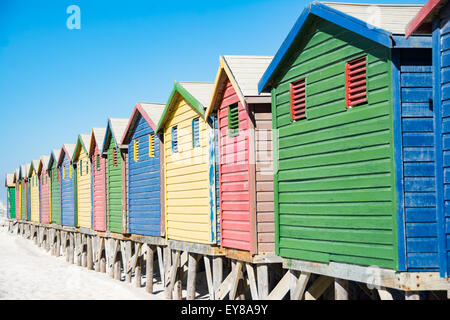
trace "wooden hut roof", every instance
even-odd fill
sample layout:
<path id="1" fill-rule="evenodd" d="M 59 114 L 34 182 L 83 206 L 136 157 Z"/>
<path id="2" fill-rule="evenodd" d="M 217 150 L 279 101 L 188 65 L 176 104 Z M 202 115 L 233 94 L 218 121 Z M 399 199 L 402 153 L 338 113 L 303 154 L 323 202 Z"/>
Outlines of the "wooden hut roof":
<path id="1" fill-rule="evenodd" d="M 61 149 L 61 150 L 57 164 L 60 165 L 62 162 L 64 158 L 65 153 L 66 154 L 69 156 L 69 160 L 72 161 L 72 157 L 75 149 L 75 144 L 64 144 Z"/>
<path id="2" fill-rule="evenodd" d="M 61 149 L 55 149 L 51 152 L 47 170 L 51 169 L 51 165 L 52 167 L 54 160 L 56 163 L 58 162 L 60 157 Z"/>
<path id="3" fill-rule="evenodd" d="M 79 134 L 76 145 L 75 146 L 74 152 L 72 156 L 73 161 L 78 161 L 78 157 L 81 151 L 80 148 L 82 148 L 86 154 L 89 152 L 90 135 L 88 134 Z"/>
<path id="4" fill-rule="evenodd" d="M 213 83 L 199 82 L 175 82 L 174 87 L 171 94 L 165 107 L 157 128 L 155 132 L 159 132 L 166 121 L 168 117 L 172 110 L 171 109 L 172 104 L 176 101 L 176 96 L 181 95 L 190 105 L 194 109 L 203 117 L 205 114 L 206 106 L 208 105 L 214 85 Z"/>
<path id="5" fill-rule="evenodd" d="M 258 92 L 269 92 L 271 88 L 271 82 L 275 73 L 283 62 L 286 60 L 290 48 L 298 37 L 302 34 L 302 30 L 311 17 L 317 17 L 328 21 L 382 45 L 391 48 L 397 46 L 397 42 L 393 40 L 395 34 L 403 35 L 406 25 L 417 13 L 421 9 L 421 5 L 395 5 L 373 4 L 357 4 L 325 2 L 313 2 L 305 8 L 274 57 L 258 84 Z M 418 43 L 408 44 L 415 45 Z"/>
<path id="6" fill-rule="evenodd" d="M 89 148 L 89 156 L 90 156 L 94 153 L 95 147 L 96 146 L 98 146 L 98 148 L 102 148 L 105 137 L 106 131 L 106 127 L 97 127 L 92 129 L 90 137 Z"/>
<path id="7" fill-rule="evenodd" d="M 271 96 L 270 93 L 264 93 L 258 94 L 258 82 L 262 75 L 269 65 L 273 58 L 272 56 L 235 56 L 227 55 L 220 57 L 220 63 L 215 82 L 213 92 L 210 99 L 206 113 L 206 117 L 210 115 L 212 111 L 216 109 L 219 102 L 223 94 L 223 86 L 226 79 L 229 79 L 233 86 L 242 104 L 246 107 L 248 99 L 252 97 L 260 97 L 259 103 L 270 103 Z"/>
<path id="8" fill-rule="evenodd" d="M 38 169 L 38 174 L 40 174 L 42 170 L 43 169 L 47 170 L 49 165 L 50 160 L 50 156 L 46 155 L 44 155 L 40 157 Z"/>
<path id="9" fill-rule="evenodd" d="M 105 135 L 105 140 L 104 138 L 103 143 L 102 152 L 106 151 L 108 139 L 106 139 L 108 132 L 108 130 L 111 131 L 111 135 L 114 140 L 116 145 L 120 148 L 122 148 L 125 146 L 122 146 L 121 141 L 122 138 L 126 129 L 129 119 L 123 118 L 110 118 L 108 121 L 107 129 Z"/>
<path id="10" fill-rule="evenodd" d="M 129 141 L 131 135 L 132 129 L 136 123 L 138 114 L 142 116 L 153 130 L 156 131 L 156 127 L 161 119 L 165 106 L 164 104 L 154 103 L 149 103 L 141 102 L 136 105 L 130 118 L 127 126 L 125 130 L 124 135 L 121 140 L 123 144 L 127 144 Z"/>
<path id="11" fill-rule="evenodd" d="M 448 0 L 429 0 L 423 5 L 421 9 L 411 20 L 407 25 L 405 29 L 405 37 L 407 38 L 414 34 L 432 34 L 432 28 L 431 24 L 433 19 L 438 15 L 441 8 L 447 4 Z"/>
<path id="12" fill-rule="evenodd" d="M 5 177 L 5 187 L 13 187 L 14 185 L 14 174 L 6 174 Z"/>

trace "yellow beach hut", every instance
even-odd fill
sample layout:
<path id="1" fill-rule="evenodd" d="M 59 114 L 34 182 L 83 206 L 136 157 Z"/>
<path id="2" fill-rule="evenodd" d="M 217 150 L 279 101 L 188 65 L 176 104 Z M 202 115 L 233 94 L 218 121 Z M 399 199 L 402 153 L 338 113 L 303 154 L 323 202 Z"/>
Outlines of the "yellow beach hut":
<path id="1" fill-rule="evenodd" d="M 78 137 L 73 156 L 72 155 L 73 161 L 76 165 L 76 173 L 77 179 L 76 188 L 78 215 L 78 221 L 79 227 L 91 228 L 92 218 L 92 193 L 91 164 L 89 156 L 90 134 L 80 134 Z"/>
<path id="2" fill-rule="evenodd" d="M 215 185 L 214 128 L 214 122 L 213 118 L 204 119 L 205 109 L 209 101 L 213 87 L 213 83 L 176 82 L 157 127 L 157 132 L 163 134 L 164 148 L 164 181 L 166 224 L 166 235 L 168 239 L 207 244 L 217 244 L 217 232 L 216 225 L 217 219 Z"/>
<path id="3" fill-rule="evenodd" d="M 39 223 L 40 221 L 40 185 L 38 173 L 39 164 L 39 160 L 33 160 L 30 164 L 28 176 L 29 177 L 29 181 L 30 199 L 31 221 Z"/>

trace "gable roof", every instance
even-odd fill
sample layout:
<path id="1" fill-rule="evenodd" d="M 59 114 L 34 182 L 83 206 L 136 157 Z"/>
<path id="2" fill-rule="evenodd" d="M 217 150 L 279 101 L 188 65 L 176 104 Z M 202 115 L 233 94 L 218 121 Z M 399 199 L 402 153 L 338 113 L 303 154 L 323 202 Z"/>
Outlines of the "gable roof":
<path id="1" fill-rule="evenodd" d="M 220 57 L 220 63 L 213 90 L 206 112 L 206 116 L 208 116 L 216 109 L 223 94 L 223 87 L 227 78 L 230 81 L 243 106 L 247 108 L 247 98 L 254 97 L 264 97 L 268 100 L 264 102 L 270 103 L 270 93 L 264 93 L 258 94 L 258 82 L 262 75 L 269 65 L 273 58 L 270 56 L 233 56 L 227 55 Z"/>
<path id="2" fill-rule="evenodd" d="M 97 147 L 100 148 L 103 146 L 103 142 L 105 138 L 106 131 L 106 127 L 96 127 L 91 130 L 89 145 L 89 156 L 90 156 L 94 153 L 95 147 L 95 146 L 99 146 Z"/>
<path id="3" fill-rule="evenodd" d="M 127 126 L 125 130 L 124 135 L 121 140 L 121 144 L 128 144 L 131 134 L 132 130 L 134 127 L 137 120 L 139 113 L 143 117 L 154 132 L 156 132 L 156 128 L 162 116 L 165 106 L 164 104 L 139 102 L 141 103 L 137 103 L 130 118 Z"/>
<path id="4" fill-rule="evenodd" d="M 102 147 L 102 152 L 106 151 L 107 145 L 107 138 L 108 132 L 111 132 L 111 135 L 114 140 L 115 143 L 118 148 L 124 148 L 124 147 L 121 143 L 121 138 L 122 138 L 128 123 L 129 119 L 123 118 L 109 118 L 108 122 Z"/>
<path id="5" fill-rule="evenodd" d="M 14 174 L 6 174 L 5 177 L 5 187 L 14 187 Z"/>
<path id="6" fill-rule="evenodd" d="M 64 155 L 67 154 L 69 158 L 70 161 L 72 161 L 72 157 L 75 149 L 75 144 L 63 144 L 57 164 L 58 164 L 58 167 L 61 164 L 64 158 Z"/>
<path id="7" fill-rule="evenodd" d="M 285 59 L 290 48 L 301 32 L 308 19 L 314 17 L 318 17 L 331 22 L 373 41 L 390 48 L 394 45 L 392 39 L 393 34 L 404 34 L 404 29 L 407 23 L 420 9 L 421 5 L 393 5 L 371 4 L 358 4 L 322 2 L 313 2 L 305 8 L 286 38 L 279 49 L 274 58 L 262 77 L 258 85 L 258 92 L 268 92 L 274 75 L 278 68 Z"/>
<path id="8" fill-rule="evenodd" d="M 423 5 L 421 9 L 409 22 L 405 28 L 405 38 L 410 37 L 413 33 L 422 34 L 431 34 L 432 30 L 431 24 L 433 19 L 438 15 L 441 8 L 447 4 L 448 0 L 429 0 Z"/>
<path id="9" fill-rule="evenodd" d="M 14 183 L 19 180 L 19 176 L 20 170 L 21 169 L 17 168 L 14 170 L 13 177 L 13 181 Z"/>
<path id="10" fill-rule="evenodd" d="M 30 165 L 28 174 L 29 178 L 33 173 L 33 171 L 37 174 L 39 166 L 39 160 L 32 160 L 30 163 Z"/>
<path id="11" fill-rule="evenodd" d="M 56 163 L 58 163 L 61 152 L 61 149 L 55 149 L 51 152 L 47 170 L 51 169 L 51 166 L 55 160 Z"/>
<path id="12" fill-rule="evenodd" d="M 80 149 L 82 148 L 87 155 L 89 151 L 88 146 L 89 148 L 90 136 L 89 134 L 79 134 L 72 157 L 73 161 L 77 161 L 78 159 L 78 157 L 81 151 Z"/>
<path id="13" fill-rule="evenodd" d="M 40 157 L 38 169 L 38 173 L 39 175 L 44 167 L 46 171 L 48 168 L 50 157 L 51 156 L 45 155 L 44 155 Z"/>
<path id="14" fill-rule="evenodd" d="M 199 82 L 175 82 L 172 92 L 165 107 L 162 115 L 157 127 L 156 132 L 159 132 L 167 120 L 169 116 L 172 111 L 171 108 L 176 99 L 178 95 L 182 96 L 195 111 L 196 111 L 203 117 L 205 113 L 206 106 L 208 105 L 214 84 L 213 83 Z"/>

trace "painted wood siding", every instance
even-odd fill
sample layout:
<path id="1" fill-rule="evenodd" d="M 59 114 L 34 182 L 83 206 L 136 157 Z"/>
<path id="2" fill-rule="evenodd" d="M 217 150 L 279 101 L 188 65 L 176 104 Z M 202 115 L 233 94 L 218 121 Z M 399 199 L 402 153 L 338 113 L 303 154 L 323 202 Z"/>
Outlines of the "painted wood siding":
<path id="1" fill-rule="evenodd" d="M 402 118 L 402 144 L 404 209 L 406 240 L 406 262 L 408 271 L 437 271 L 439 263 L 437 233 L 436 206 L 435 153 L 434 140 L 434 124 L 432 104 L 432 61 L 431 50 L 427 49 L 410 50 L 400 50 L 400 90 Z"/>
<path id="2" fill-rule="evenodd" d="M 439 230 L 443 229 L 445 240 L 445 252 L 441 253 L 446 256 L 447 276 L 450 274 L 450 6 L 447 4 L 441 13 L 442 18 L 440 31 L 441 53 L 441 115 L 443 155 L 444 187 L 444 215 L 443 219 L 444 227 Z"/>
<path id="3" fill-rule="evenodd" d="M 91 194 L 91 165 L 87 154 L 81 149 L 79 158 L 77 162 L 77 168 L 76 172 L 77 178 L 77 187 L 78 221 L 79 226 L 86 228 L 91 228 L 92 201 Z"/>
<path id="4" fill-rule="evenodd" d="M 282 67 L 283 72 L 272 93 L 274 126 L 277 130 L 274 139 L 274 149 L 279 151 L 274 157 L 275 181 L 276 240 L 277 250 L 282 257 L 325 262 L 334 261 L 393 268 L 398 266 L 395 184 L 395 171 L 393 157 L 393 121 L 391 53 L 389 49 L 317 17 L 316 22 L 300 40 L 295 43 L 291 52 L 295 53 Z M 345 62 L 363 55 L 367 55 L 367 89 L 368 103 L 351 109 L 346 109 L 345 92 Z M 290 106 L 290 82 L 306 77 L 306 119 L 291 123 Z"/>
<path id="5" fill-rule="evenodd" d="M 18 221 L 21 217 L 21 186 L 20 182 L 16 181 L 16 188 L 15 186 L 16 194 L 16 198 L 15 196 L 16 202 L 16 219 L 18 219 Z"/>
<path id="6" fill-rule="evenodd" d="M 160 171 L 161 165 L 160 152 L 161 144 L 159 138 L 154 132 L 143 117 L 139 115 L 132 133 L 130 142 L 128 146 L 129 176 L 128 192 L 129 212 L 129 233 L 153 236 L 161 236 L 161 178 Z M 149 157 L 149 139 L 151 134 L 154 135 L 154 157 Z M 139 141 L 138 156 L 138 161 L 135 163 L 135 156 L 134 147 L 135 141 Z"/>
<path id="7" fill-rule="evenodd" d="M 60 178 L 58 178 L 58 169 L 55 163 L 54 163 L 51 170 L 52 170 L 51 183 L 51 223 L 54 224 L 60 225 L 61 223 L 61 185 Z"/>
<path id="8" fill-rule="evenodd" d="M 113 164 L 113 151 L 116 146 L 114 139 L 111 138 L 107 152 L 108 170 L 108 227 L 109 231 L 118 233 L 122 233 L 123 229 L 122 228 L 122 182 L 122 162 L 123 164 L 122 158 L 120 154 L 120 149 L 117 148 L 117 164 L 115 167 Z"/>
<path id="9" fill-rule="evenodd" d="M 99 231 L 106 231 L 106 192 L 105 175 L 106 159 L 100 155 L 99 150 L 97 145 L 95 151 L 92 157 L 91 162 L 93 165 L 93 214 L 94 218 L 93 225 L 94 230 Z M 97 168 L 97 156 L 100 161 L 99 162 L 98 171 Z"/>
<path id="10" fill-rule="evenodd" d="M 240 102 L 236 92 L 228 79 L 224 86 L 224 94 L 218 110 L 219 144 L 220 154 L 220 197 L 221 219 L 221 245 L 224 247 L 243 250 L 250 251 L 252 247 L 252 222 L 250 202 L 251 198 L 251 190 L 249 181 L 250 177 L 249 166 L 249 138 L 248 134 L 249 124 L 248 114 L 246 110 Z M 229 106 L 238 103 L 239 135 L 235 136 L 229 136 L 228 124 Z"/>
<path id="11" fill-rule="evenodd" d="M 256 164 L 255 170 L 256 188 L 257 237 L 258 245 L 258 253 L 266 253 L 275 251 L 275 236 L 274 213 L 273 157 L 272 130 L 272 117 L 270 104 L 251 105 L 251 109 L 256 111 L 254 117 L 256 123 L 255 132 L 255 148 L 256 154 L 255 158 Z"/>
<path id="12" fill-rule="evenodd" d="M 8 207 L 7 205 L 8 213 L 7 211 L 8 218 L 13 219 L 17 218 L 16 217 L 16 192 L 15 187 L 8 187 L 8 195 L 7 193 L 8 201 Z"/>
<path id="13" fill-rule="evenodd" d="M 30 188 L 31 210 L 31 221 L 36 222 L 40 222 L 40 203 L 39 186 L 40 184 L 38 175 L 33 171 L 32 178 L 31 176 L 30 183 Z"/>
<path id="14" fill-rule="evenodd" d="M 211 219 L 211 201 L 209 193 L 209 146 L 207 124 L 200 115 L 193 110 L 184 99 L 179 98 L 174 105 L 174 110 L 166 122 L 164 129 L 164 149 L 165 163 L 164 161 L 166 200 L 166 223 L 167 235 L 169 239 L 202 243 L 211 243 L 215 235 L 215 224 Z M 199 116 L 200 147 L 193 148 L 192 139 L 192 120 Z M 172 153 L 172 143 L 171 130 L 174 125 L 178 125 L 178 153 Z"/>
<path id="15" fill-rule="evenodd" d="M 72 177 L 70 177 L 70 171 L 71 163 L 67 155 L 65 155 L 62 165 L 59 169 L 60 170 L 61 186 L 61 210 L 62 208 L 61 217 L 61 225 L 65 226 L 69 226 L 76 227 L 76 219 L 75 196 L 75 183 L 74 178 L 76 177 L 76 173 L 72 171 Z M 63 177 L 63 168 L 65 168 L 65 180 Z"/>
<path id="16" fill-rule="evenodd" d="M 20 185 L 21 195 L 21 220 L 27 220 L 27 214 L 28 216 L 27 209 L 27 184 L 24 182 L 26 181 L 22 181 Z"/>
<path id="17" fill-rule="evenodd" d="M 50 178 L 46 169 L 41 171 L 40 180 L 40 205 L 41 219 L 41 223 L 42 223 L 46 224 L 50 222 L 50 189 L 51 187 Z"/>

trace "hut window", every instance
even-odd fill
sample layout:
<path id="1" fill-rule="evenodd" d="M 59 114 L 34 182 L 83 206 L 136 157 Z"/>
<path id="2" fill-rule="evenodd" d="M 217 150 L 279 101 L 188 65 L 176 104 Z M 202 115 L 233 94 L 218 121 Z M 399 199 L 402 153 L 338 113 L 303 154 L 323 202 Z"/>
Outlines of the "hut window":
<path id="1" fill-rule="evenodd" d="M 238 103 L 231 105 L 228 108 L 228 129 L 229 135 L 230 137 L 234 137 L 239 135 L 239 112 Z"/>
<path id="2" fill-rule="evenodd" d="M 84 161 L 80 160 L 80 176 L 84 175 L 83 174 L 83 162 Z"/>
<path id="3" fill-rule="evenodd" d="M 117 165 L 117 149 L 115 148 L 113 148 L 112 157 L 113 167 L 116 167 Z"/>
<path id="4" fill-rule="evenodd" d="M 62 177 L 63 175 L 62 179 L 65 180 L 65 169 L 67 168 L 63 167 L 63 172 Z"/>
<path id="5" fill-rule="evenodd" d="M 137 138 L 134 142 L 134 146 L 133 150 L 134 154 L 134 162 L 138 162 L 139 160 L 139 141 Z"/>
<path id="6" fill-rule="evenodd" d="M 100 171 L 100 157 L 98 154 L 96 157 L 96 167 L 97 171 Z"/>
<path id="7" fill-rule="evenodd" d="M 69 165 L 69 177 L 71 180 L 72 176 L 72 166 Z"/>
<path id="8" fill-rule="evenodd" d="M 149 156 L 150 158 L 154 158 L 155 157 L 154 146 L 154 133 L 150 134 L 149 135 Z"/>
<path id="9" fill-rule="evenodd" d="M 177 130 L 177 126 L 173 126 L 175 127 L 172 127 L 172 151 L 173 153 L 177 153 L 178 151 L 178 141 Z"/>
<path id="10" fill-rule="evenodd" d="M 89 161 L 86 161 L 86 173 L 88 176 L 89 172 Z"/>
<path id="11" fill-rule="evenodd" d="M 296 121 L 306 119 L 306 77 L 298 80 L 291 83 L 291 120 Z"/>
<path id="12" fill-rule="evenodd" d="M 199 127 L 199 119 L 198 117 L 192 120 L 192 134 L 193 148 L 198 147 L 200 146 Z"/>
<path id="13" fill-rule="evenodd" d="M 365 56 L 352 60 L 346 63 L 345 71 L 346 79 L 346 104 L 347 108 L 351 108 L 362 104 L 367 103 L 366 76 L 366 56 Z"/>

